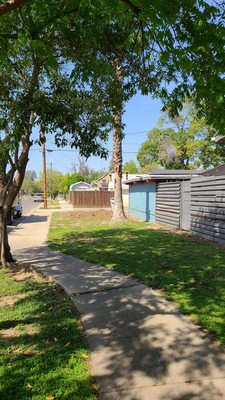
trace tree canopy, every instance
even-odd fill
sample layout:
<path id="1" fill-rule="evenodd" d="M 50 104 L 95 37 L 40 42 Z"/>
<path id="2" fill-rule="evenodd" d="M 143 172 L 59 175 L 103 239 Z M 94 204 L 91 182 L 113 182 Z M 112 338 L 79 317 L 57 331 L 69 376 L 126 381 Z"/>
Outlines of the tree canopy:
<path id="1" fill-rule="evenodd" d="M 112 102 L 114 107 L 119 106 L 121 99 L 125 101 L 131 97 L 139 90 L 144 94 L 150 93 L 162 99 L 164 106 L 169 112 L 172 118 L 181 110 L 184 100 L 191 96 L 198 112 L 202 116 L 218 130 L 224 131 L 224 64 L 225 59 L 224 50 L 224 5 L 213 1 L 200 0 L 182 1 L 175 3 L 160 1 L 150 3 L 146 0 L 127 1 L 117 0 L 112 2 L 105 0 L 96 0 L 95 3 L 88 1 L 81 5 L 79 9 L 80 21 L 69 16 L 62 35 L 63 41 L 67 41 L 67 48 L 71 49 L 71 57 L 74 61 L 73 78 L 78 76 L 90 85 L 94 85 L 95 91 L 101 91 L 107 101 Z M 115 59 L 119 63 L 123 77 L 121 89 L 115 83 Z"/>
<path id="2" fill-rule="evenodd" d="M 124 173 L 129 172 L 127 173 L 135 174 L 139 172 L 138 170 L 138 166 L 137 166 L 135 161 L 133 160 L 131 160 L 124 163 L 123 167 L 123 171 Z"/>
<path id="3" fill-rule="evenodd" d="M 58 147 L 68 144 L 80 150 L 81 155 L 87 157 L 93 154 L 106 158 L 107 154 L 104 144 L 112 127 L 115 135 L 114 146 L 114 168 L 118 170 L 118 180 L 122 172 L 122 147 L 123 127 L 122 118 L 125 102 L 140 90 L 142 94 L 151 94 L 162 99 L 165 108 L 173 118 L 181 108 L 185 98 L 192 96 L 199 116 L 203 116 L 219 131 L 223 132 L 224 124 L 224 5 L 217 2 L 210 3 L 205 0 L 196 0 L 173 2 L 141 0 L 88 0 L 84 2 L 80 0 L 31 0 L 26 2 L 14 0 L 11 4 L 22 4 L 20 8 L 14 7 L 0 17 L 0 220 L 0 242 L 4 234 L 1 221 L 12 201 L 22 184 L 29 156 L 29 150 L 35 141 L 43 142 L 47 134 L 53 133 Z M 34 127 L 41 129 L 39 139 L 33 136 Z"/>
<path id="4" fill-rule="evenodd" d="M 224 126 L 224 114 L 222 110 L 224 106 L 224 49 L 224 22 L 222 18 L 223 7 L 216 3 L 210 4 L 206 1 L 202 0 L 181 1 L 176 3 L 171 3 L 159 1 L 151 3 L 147 0 L 135 1 L 120 0 L 114 1 L 96 0 L 94 4 L 88 0 L 79 10 L 79 23 L 71 17 L 62 35 L 62 39 L 71 51 L 70 55 L 74 65 L 72 75 L 73 79 L 80 79 L 96 93 L 100 94 L 111 109 L 113 129 L 113 165 L 117 183 L 115 194 L 115 202 L 113 218 L 117 216 L 123 218 L 121 179 L 122 173 L 122 152 L 123 124 L 122 117 L 126 101 L 139 91 L 143 94 L 150 94 L 162 100 L 164 106 L 164 110 L 168 110 L 170 117 L 175 117 L 182 108 L 184 100 L 191 97 L 196 107 L 199 117 L 203 116 L 218 130 L 222 131 Z"/>
<path id="5" fill-rule="evenodd" d="M 192 168 L 216 166 L 225 161 L 225 152 L 221 146 L 214 143 L 211 138 L 215 135 L 215 130 L 207 125 L 204 118 L 198 118 L 196 111 L 190 103 L 186 103 L 181 114 L 173 119 L 169 118 L 167 113 L 162 114 L 157 127 L 151 130 L 147 135 L 147 139 L 141 146 L 138 152 L 137 157 L 140 165 L 144 170 L 148 169 L 152 166 L 158 166 L 166 168 L 181 169 L 188 169 Z"/>

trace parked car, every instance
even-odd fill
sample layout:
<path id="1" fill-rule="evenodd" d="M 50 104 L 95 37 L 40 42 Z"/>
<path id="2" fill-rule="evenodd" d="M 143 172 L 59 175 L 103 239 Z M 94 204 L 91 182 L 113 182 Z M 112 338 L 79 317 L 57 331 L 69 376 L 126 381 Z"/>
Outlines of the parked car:
<path id="1" fill-rule="evenodd" d="M 22 216 L 22 203 L 19 195 L 17 195 L 17 196 L 13 204 L 13 205 L 9 211 L 8 209 L 7 221 L 7 225 L 12 225 L 14 219 L 19 218 Z"/>
<path id="2" fill-rule="evenodd" d="M 35 203 L 36 202 L 40 202 L 38 201 L 43 202 L 44 200 L 44 198 L 43 193 L 35 193 L 33 197 Z"/>
<path id="3" fill-rule="evenodd" d="M 15 200 L 12 209 L 13 207 L 13 217 L 16 218 L 20 218 L 22 215 L 22 210 L 23 212 L 22 206 L 22 202 L 19 195 L 18 195 Z"/>

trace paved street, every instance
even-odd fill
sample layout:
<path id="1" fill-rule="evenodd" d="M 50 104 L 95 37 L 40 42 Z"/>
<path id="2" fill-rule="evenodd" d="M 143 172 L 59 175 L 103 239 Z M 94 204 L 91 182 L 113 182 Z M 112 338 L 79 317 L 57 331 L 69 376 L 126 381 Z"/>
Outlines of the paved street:
<path id="1" fill-rule="evenodd" d="M 33 209 L 38 208 L 36 207 L 42 203 L 38 203 L 34 202 L 34 201 L 32 197 L 28 198 L 22 198 L 23 214 L 25 214 Z"/>
<path id="2" fill-rule="evenodd" d="M 13 231 L 17 226 L 26 222 L 32 213 L 33 212 L 42 204 L 38 202 L 39 203 L 34 202 L 33 198 L 23 198 L 23 197 L 21 198 L 23 210 L 21 218 L 15 218 L 13 221 L 13 225 L 9 225 L 8 227 L 8 231 L 9 233 Z"/>

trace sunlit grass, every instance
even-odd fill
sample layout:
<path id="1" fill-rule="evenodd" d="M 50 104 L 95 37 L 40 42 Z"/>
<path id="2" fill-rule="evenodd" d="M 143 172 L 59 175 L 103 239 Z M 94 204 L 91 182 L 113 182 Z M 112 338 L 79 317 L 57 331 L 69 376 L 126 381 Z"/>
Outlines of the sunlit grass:
<path id="1" fill-rule="evenodd" d="M 6 271 L 0 270 L 0 398 L 10 400 L 31 400 L 56 399 L 69 400 L 73 399 L 96 400 L 96 395 L 93 389 L 88 368 L 88 362 L 89 356 L 85 340 L 83 338 L 80 326 L 71 303 L 67 296 L 54 285 L 43 281 L 38 282 L 34 279 L 30 279 L 23 282 L 17 282 Z"/>
<path id="2" fill-rule="evenodd" d="M 87 261 L 101 264 L 108 268 L 113 269 L 137 278 L 147 285 L 156 289 L 163 289 L 167 299 L 175 300 L 184 313 L 189 314 L 218 338 L 225 345 L 225 253 L 224 249 L 177 234 L 160 230 L 147 229 L 147 223 L 129 221 L 122 224 L 112 224 L 110 220 L 96 217 L 90 218 L 76 218 L 76 214 L 66 214 L 54 214 L 49 237 L 49 245 L 56 250 L 73 255 Z"/>

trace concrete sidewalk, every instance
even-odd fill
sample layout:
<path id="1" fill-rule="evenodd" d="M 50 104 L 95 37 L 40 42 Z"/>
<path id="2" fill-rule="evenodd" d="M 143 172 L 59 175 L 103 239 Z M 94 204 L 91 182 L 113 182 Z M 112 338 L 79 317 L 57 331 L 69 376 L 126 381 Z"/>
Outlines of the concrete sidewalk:
<path id="1" fill-rule="evenodd" d="M 10 233 L 10 242 L 13 252 L 17 258 L 30 264 L 59 283 L 73 300 L 80 313 L 86 332 L 91 351 L 92 370 L 100 389 L 100 400 L 220 400 L 225 399 L 225 357 L 191 321 L 177 311 L 173 304 L 166 301 L 154 291 L 132 279 L 113 271 L 108 270 L 99 265 L 94 265 L 69 256 L 58 253 L 49 249 L 45 243 L 49 227 L 51 212 L 39 209 L 22 224 Z"/>

